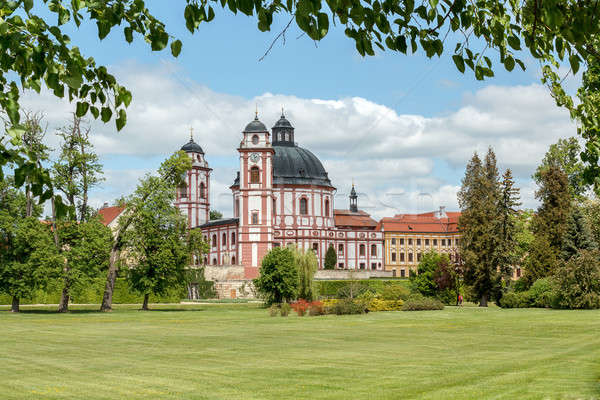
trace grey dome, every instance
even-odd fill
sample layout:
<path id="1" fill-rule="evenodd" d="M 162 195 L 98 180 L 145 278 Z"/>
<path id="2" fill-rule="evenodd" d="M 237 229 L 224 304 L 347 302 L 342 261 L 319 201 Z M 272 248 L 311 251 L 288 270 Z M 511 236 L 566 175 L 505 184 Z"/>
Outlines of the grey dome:
<path id="1" fill-rule="evenodd" d="M 281 118 L 279 119 L 273 127 L 273 129 L 280 128 L 292 128 L 293 130 L 293 127 L 290 122 L 286 119 L 284 115 L 282 114 Z"/>
<path id="2" fill-rule="evenodd" d="M 203 150 L 200 145 L 196 144 L 192 138 L 188 143 L 181 147 L 181 151 L 182 150 L 186 152 L 194 152 L 204 154 Z"/>
<path id="3" fill-rule="evenodd" d="M 306 149 L 296 146 L 282 146 L 274 145 L 273 166 L 273 184 L 278 185 L 314 185 L 332 187 L 328 175 L 319 159 L 313 153 Z M 239 174 L 234 182 L 233 186 L 239 186 Z"/>
<path id="4" fill-rule="evenodd" d="M 253 121 L 252 121 L 245 127 L 244 132 L 267 132 L 267 129 L 265 125 L 260 121 L 259 121 L 257 115 Z"/>

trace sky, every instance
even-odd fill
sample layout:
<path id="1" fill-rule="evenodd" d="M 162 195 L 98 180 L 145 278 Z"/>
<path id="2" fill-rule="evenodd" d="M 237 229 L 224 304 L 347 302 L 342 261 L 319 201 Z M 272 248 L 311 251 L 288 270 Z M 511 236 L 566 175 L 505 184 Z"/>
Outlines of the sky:
<path id="1" fill-rule="evenodd" d="M 153 172 L 166 157 L 186 143 L 192 126 L 195 140 L 202 146 L 212 170 L 211 207 L 232 216 L 230 186 L 238 169 L 237 145 L 246 124 L 253 119 L 257 107 L 260 119 L 270 128 L 278 119 L 282 108 L 295 129 L 295 141 L 319 157 L 337 190 L 335 208 L 348 208 L 347 196 L 353 181 L 359 193 L 359 207 L 379 218 L 400 213 L 425 212 L 444 206 L 449 210 L 458 210 L 456 197 L 467 162 L 475 151 L 483 154 L 491 145 L 497 154 L 500 170 L 511 168 L 521 190 L 523 207 L 537 207 L 531 176 L 550 144 L 577 132 L 566 111 L 558 108 L 540 81 L 539 65 L 526 58 L 527 70 L 508 72 L 498 69 L 496 77 L 479 82 L 470 74 L 457 72 L 449 55 L 429 59 L 419 53 L 412 55 L 378 51 L 374 57 L 361 58 L 341 27 L 332 27 L 327 37 L 316 44 L 292 24 L 283 41 L 278 41 L 263 61 L 259 61 L 273 40 L 289 20 L 287 16 L 276 19 L 270 32 L 258 32 L 255 18 L 217 10 L 216 18 L 192 35 L 186 30 L 183 17 L 184 1 L 149 0 L 149 9 L 165 22 L 168 31 L 183 42 L 182 54 L 175 60 L 168 50 L 154 53 L 140 36 L 131 45 L 126 43 L 119 29 L 100 42 L 94 24 L 66 28 L 74 44 L 105 66 L 134 94 L 125 129 L 117 133 L 114 123 L 91 122 L 92 140 L 104 166 L 106 181 L 91 194 L 94 207 L 131 193 L 142 175 Z M 44 93 L 24 93 L 22 105 L 29 110 L 43 112 L 48 126 L 47 138 L 51 147 L 58 148 L 55 129 L 68 124 L 74 105 Z M 566 85 L 575 88 L 579 77 L 568 77 Z"/>

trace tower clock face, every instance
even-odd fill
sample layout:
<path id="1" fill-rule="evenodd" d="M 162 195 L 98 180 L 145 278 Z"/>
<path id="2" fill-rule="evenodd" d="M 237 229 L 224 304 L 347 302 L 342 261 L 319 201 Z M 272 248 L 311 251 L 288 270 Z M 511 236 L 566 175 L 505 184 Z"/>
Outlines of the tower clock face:
<path id="1" fill-rule="evenodd" d="M 251 153 L 250 158 L 251 161 L 255 163 L 259 161 L 260 157 L 261 156 L 257 153 Z"/>

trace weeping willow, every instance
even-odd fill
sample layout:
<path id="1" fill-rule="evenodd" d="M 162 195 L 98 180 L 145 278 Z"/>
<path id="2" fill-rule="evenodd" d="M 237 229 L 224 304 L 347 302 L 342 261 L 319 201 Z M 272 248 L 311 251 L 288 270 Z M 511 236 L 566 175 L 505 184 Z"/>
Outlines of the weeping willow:
<path id="1" fill-rule="evenodd" d="M 295 249 L 294 253 L 298 272 L 298 298 L 310 301 L 314 300 L 316 296 L 315 288 L 313 282 L 314 275 L 318 267 L 318 262 L 315 253 L 311 250 L 305 251 L 301 249 Z"/>

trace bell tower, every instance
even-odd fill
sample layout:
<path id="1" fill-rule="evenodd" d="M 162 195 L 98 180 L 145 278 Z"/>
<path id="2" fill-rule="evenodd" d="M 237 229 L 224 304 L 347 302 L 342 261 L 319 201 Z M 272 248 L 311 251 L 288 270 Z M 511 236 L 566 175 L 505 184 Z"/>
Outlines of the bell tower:
<path id="1" fill-rule="evenodd" d="M 238 246 L 240 264 L 246 266 L 245 278 L 253 278 L 258 276 L 258 268 L 263 257 L 270 250 L 272 238 L 273 191 L 273 160 L 274 150 L 271 143 L 270 135 L 266 127 L 258 118 L 258 113 L 256 113 L 255 119 L 246 126 L 243 132 L 243 137 L 238 150 L 240 157 L 240 178 L 239 189 L 241 200 L 239 215 L 239 248 Z"/>
<path id="2" fill-rule="evenodd" d="M 192 160 L 192 168 L 187 171 L 184 183 L 178 189 L 175 204 L 187 218 L 188 224 L 188 228 L 193 228 L 203 224 L 209 221 L 210 203 L 210 175 L 212 170 L 207 163 L 203 149 L 193 140 L 193 130 L 190 128 L 190 141 L 181 148 Z"/>

